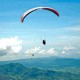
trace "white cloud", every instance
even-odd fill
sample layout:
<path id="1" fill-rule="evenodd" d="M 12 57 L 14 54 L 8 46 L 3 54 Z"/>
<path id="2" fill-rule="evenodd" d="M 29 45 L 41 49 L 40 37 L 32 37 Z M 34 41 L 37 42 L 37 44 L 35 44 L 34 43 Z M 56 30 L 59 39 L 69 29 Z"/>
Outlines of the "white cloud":
<path id="1" fill-rule="evenodd" d="M 15 53 L 18 53 L 22 48 L 22 46 L 13 46 L 12 49 Z"/>
<path id="2" fill-rule="evenodd" d="M 51 48 L 47 50 L 46 49 L 42 50 L 44 49 L 41 49 L 41 47 L 34 47 L 36 48 L 27 49 L 25 52 L 26 55 L 31 55 L 32 54 L 36 55 L 41 56 L 39 55 L 43 56 L 42 55 L 48 56 L 46 55 L 57 55 L 55 50 L 53 49 L 55 48 Z M 38 54 L 36 54 L 36 53 L 37 53 Z"/>
<path id="3" fill-rule="evenodd" d="M 17 36 L 13 37 L 7 38 L 4 38 L 0 39 L 0 56 L 4 56 L 4 55 L 17 53 L 22 49 L 21 43 L 22 45 L 22 40 L 19 40 Z"/>
<path id="4" fill-rule="evenodd" d="M 28 49 L 25 51 L 25 55 L 29 57 L 33 55 L 34 55 L 39 52 L 40 48 L 41 47 L 33 47 L 35 48 Z"/>
<path id="5" fill-rule="evenodd" d="M 62 51 L 62 54 L 65 54 L 66 52 L 67 51 Z"/>
<path id="6" fill-rule="evenodd" d="M 46 50 L 42 50 L 38 52 L 40 53 L 38 54 L 46 54 Z"/>
<path id="7" fill-rule="evenodd" d="M 67 51 L 68 50 L 76 49 L 74 48 L 76 47 L 69 46 L 66 46 L 62 49 Z"/>
<path id="8" fill-rule="evenodd" d="M 62 50 L 62 52 L 61 53 L 65 55 L 72 55 L 77 54 L 75 55 L 79 54 L 80 49 L 78 49 L 78 47 L 69 46 L 65 46 Z"/>
<path id="9" fill-rule="evenodd" d="M 24 52 L 27 53 L 29 54 L 30 53 L 37 53 L 40 49 L 40 47 L 36 47 L 34 48 L 28 49 Z"/>
<path id="10" fill-rule="evenodd" d="M 49 49 L 47 52 L 48 54 L 52 54 L 57 55 L 55 49 L 53 48 Z"/>
<path id="11" fill-rule="evenodd" d="M 69 46 L 65 46 L 62 51 L 61 53 L 64 54 L 70 54 L 74 49 L 75 51 L 75 47 Z"/>

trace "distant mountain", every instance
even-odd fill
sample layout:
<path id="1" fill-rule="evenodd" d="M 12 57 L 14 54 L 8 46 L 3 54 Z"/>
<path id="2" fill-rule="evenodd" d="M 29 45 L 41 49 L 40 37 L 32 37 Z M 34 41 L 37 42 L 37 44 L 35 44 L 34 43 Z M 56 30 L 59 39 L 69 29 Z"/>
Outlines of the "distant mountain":
<path id="1" fill-rule="evenodd" d="M 47 69 L 51 68 L 49 69 L 54 68 L 60 68 L 71 67 L 75 67 L 80 68 L 80 59 L 74 59 L 62 58 L 48 57 L 46 58 L 35 58 L 29 59 L 31 58 L 27 59 L 14 60 L 10 61 L 0 61 L 0 65 L 4 64 L 13 63 L 18 63 L 22 64 L 27 67 L 32 67 L 45 68 L 49 68 Z"/>
<path id="2" fill-rule="evenodd" d="M 18 60 L 8 61 L 1 61 L 0 64 L 4 64 L 13 63 L 19 63 L 25 66 L 26 67 L 35 67 L 44 69 L 48 69 L 53 70 L 62 71 L 67 72 L 65 71 L 69 72 L 73 72 L 71 73 L 77 72 L 75 73 L 80 73 L 80 59 L 74 59 L 64 58 L 52 57 L 48 57 L 46 58 L 39 58 L 25 59 Z"/>
<path id="3" fill-rule="evenodd" d="M 12 63 L 8 64 L 0 65 L 0 80 L 80 80 L 80 75 L 78 74 L 73 74 L 66 72 L 61 72 L 57 71 L 47 70 L 36 68 L 27 68 L 22 65 L 23 64 L 15 63 Z"/>

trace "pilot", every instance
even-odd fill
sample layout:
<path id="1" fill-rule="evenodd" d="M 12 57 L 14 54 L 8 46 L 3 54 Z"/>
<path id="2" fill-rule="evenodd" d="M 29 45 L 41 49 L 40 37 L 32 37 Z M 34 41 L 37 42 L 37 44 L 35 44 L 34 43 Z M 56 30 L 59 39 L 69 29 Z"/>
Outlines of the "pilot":
<path id="1" fill-rule="evenodd" d="M 46 40 L 44 40 L 42 41 L 43 45 L 46 45 Z"/>

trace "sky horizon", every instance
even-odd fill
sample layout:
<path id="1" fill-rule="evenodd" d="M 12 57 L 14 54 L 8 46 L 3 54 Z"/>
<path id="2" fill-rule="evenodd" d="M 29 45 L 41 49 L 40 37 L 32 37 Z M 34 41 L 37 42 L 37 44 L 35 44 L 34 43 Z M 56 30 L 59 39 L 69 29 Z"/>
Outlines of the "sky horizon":
<path id="1" fill-rule="evenodd" d="M 31 55 L 34 54 L 34 57 L 43 57 L 54 56 L 70 58 L 80 58 L 80 12 L 80 0 L 64 0 L 66 1 L 58 0 L 53 0 L 55 1 L 49 0 L 39 0 L 41 1 L 34 0 L 34 2 L 31 0 L 16 0 L 18 1 L 12 0 L 1 0 L 0 5 L 0 61 L 19 59 L 22 59 L 32 57 Z M 38 10 L 33 12 L 26 17 L 23 23 L 21 23 L 20 19 L 23 13 L 28 10 L 32 8 L 38 7 L 42 7 L 40 6 L 49 7 L 50 7 L 58 11 L 60 15 L 58 18 L 55 14 L 54 14 L 49 11 L 45 10 Z M 42 40 L 45 39 L 47 43 L 45 46 L 42 44 Z"/>

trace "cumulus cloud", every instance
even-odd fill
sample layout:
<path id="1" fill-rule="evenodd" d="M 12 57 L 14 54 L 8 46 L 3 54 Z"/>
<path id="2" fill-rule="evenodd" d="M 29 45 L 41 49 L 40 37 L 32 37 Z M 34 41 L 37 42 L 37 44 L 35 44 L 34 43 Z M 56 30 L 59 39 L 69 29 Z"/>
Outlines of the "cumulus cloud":
<path id="1" fill-rule="evenodd" d="M 39 54 L 46 54 L 46 50 L 41 50 L 40 49 Z"/>
<path id="2" fill-rule="evenodd" d="M 22 40 L 19 40 L 17 36 L 14 37 L 6 38 L 4 38 L 0 39 L 0 56 L 4 56 L 4 55 L 17 53 L 22 49 L 21 42 L 22 44 Z"/>
<path id="3" fill-rule="evenodd" d="M 80 48 L 77 47 L 67 46 L 63 48 L 61 56 L 71 58 L 80 58 Z"/>
<path id="4" fill-rule="evenodd" d="M 38 55 L 46 55 L 44 56 L 49 55 L 57 55 L 55 49 L 53 48 L 47 49 L 49 50 L 41 49 L 41 47 L 34 47 L 36 48 L 27 49 L 25 52 L 26 55 L 32 54 L 36 55 L 35 54 Z M 38 54 L 36 54 L 36 53 L 37 53 Z"/>
<path id="5" fill-rule="evenodd" d="M 70 45 L 69 46 L 65 46 L 62 48 L 58 48 L 54 49 L 56 48 L 50 48 L 46 49 L 44 48 L 43 50 L 43 47 L 34 47 L 26 50 L 25 53 L 26 57 L 29 57 L 27 58 L 32 57 L 33 53 L 34 55 L 34 57 L 45 57 L 54 56 L 67 57 L 72 57 L 70 58 L 79 57 L 80 55 L 80 49 L 75 46 L 75 47 Z M 77 57 L 77 55 L 78 55 L 78 56 Z"/>
<path id="6" fill-rule="evenodd" d="M 7 51 L 3 49 L 0 49 L 0 56 L 6 55 L 7 53 Z"/>
<path id="7" fill-rule="evenodd" d="M 67 51 L 62 51 L 62 54 L 65 54 L 66 52 Z"/>
<path id="8" fill-rule="evenodd" d="M 76 49 L 74 48 L 76 47 L 69 46 L 66 46 L 62 49 L 67 51 L 68 50 Z"/>
<path id="9" fill-rule="evenodd" d="M 62 51 L 62 54 L 70 54 L 68 53 L 73 52 L 74 49 L 75 51 L 75 47 L 71 46 L 65 46 Z"/>
<path id="10" fill-rule="evenodd" d="M 24 52 L 27 53 L 29 54 L 30 53 L 37 53 L 40 49 L 40 47 L 36 47 L 34 48 L 28 49 Z"/>
<path id="11" fill-rule="evenodd" d="M 56 52 L 54 48 L 52 48 L 48 50 L 47 53 L 50 54 L 54 54 L 55 56 Z"/>

